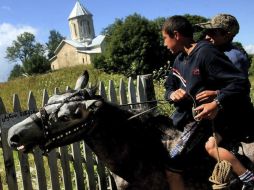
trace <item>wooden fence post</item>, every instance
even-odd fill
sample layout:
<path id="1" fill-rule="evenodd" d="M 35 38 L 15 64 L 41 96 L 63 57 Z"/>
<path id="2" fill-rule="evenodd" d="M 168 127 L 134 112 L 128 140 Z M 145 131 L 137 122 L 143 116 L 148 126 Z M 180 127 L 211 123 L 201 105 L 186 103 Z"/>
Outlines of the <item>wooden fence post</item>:
<path id="1" fill-rule="evenodd" d="M 155 91 L 154 87 L 152 74 L 148 74 L 146 75 L 141 75 L 141 79 L 144 87 L 144 91 L 146 96 L 146 100 L 149 101 L 155 101 L 156 99 Z M 148 104 L 148 107 L 153 107 L 157 105 L 157 103 L 155 102 Z"/>

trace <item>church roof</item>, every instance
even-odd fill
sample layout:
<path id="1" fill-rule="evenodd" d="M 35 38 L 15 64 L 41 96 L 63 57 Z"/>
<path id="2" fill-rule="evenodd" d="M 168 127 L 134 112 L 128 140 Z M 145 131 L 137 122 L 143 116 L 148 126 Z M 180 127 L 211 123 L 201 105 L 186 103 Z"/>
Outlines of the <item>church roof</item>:
<path id="1" fill-rule="evenodd" d="M 55 54 L 61 50 L 61 49 L 64 45 L 66 43 L 74 47 L 81 52 L 92 53 L 98 53 L 98 49 L 99 45 L 100 47 L 105 37 L 104 35 L 98 35 L 98 36 L 94 38 L 90 44 L 86 45 L 84 45 L 84 44 L 77 41 L 72 40 L 68 40 L 66 39 L 61 41 L 61 42 L 58 46 L 54 52 Z"/>
<path id="2" fill-rule="evenodd" d="M 69 20 L 73 18 L 75 18 L 79 16 L 87 15 L 91 15 L 92 17 L 92 15 L 85 7 L 81 5 L 79 1 L 77 1 L 68 18 Z"/>
<path id="3" fill-rule="evenodd" d="M 86 47 L 89 47 L 100 46 L 103 41 L 105 37 L 105 35 L 99 35 L 93 39 L 91 43 L 92 44 L 90 44 Z"/>

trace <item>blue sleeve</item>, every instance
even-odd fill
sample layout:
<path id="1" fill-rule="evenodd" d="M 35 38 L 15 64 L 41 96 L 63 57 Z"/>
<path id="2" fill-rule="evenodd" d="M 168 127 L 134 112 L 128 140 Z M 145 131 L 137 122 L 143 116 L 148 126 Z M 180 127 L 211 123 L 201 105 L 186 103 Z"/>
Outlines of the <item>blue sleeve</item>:
<path id="1" fill-rule="evenodd" d="M 227 57 L 228 57 L 235 67 L 239 69 L 242 73 L 243 72 L 246 77 L 248 77 L 248 72 L 250 65 L 250 63 L 246 55 L 239 50 L 237 49 L 232 49 L 229 51 L 224 52 Z"/>
<path id="2" fill-rule="evenodd" d="M 248 78 L 238 69 L 234 66 L 232 64 L 225 56 L 225 55 L 214 48 L 215 49 L 209 49 L 209 53 L 208 51 L 204 51 L 203 54 L 205 65 L 207 72 L 208 76 L 213 83 L 218 87 L 219 87 L 220 92 L 218 96 L 218 99 L 222 105 L 227 101 L 230 100 L 234 99 L 234 101 L 236 97 L 245 97 L 249 96 L 250 88 L 250 84 Z"/>

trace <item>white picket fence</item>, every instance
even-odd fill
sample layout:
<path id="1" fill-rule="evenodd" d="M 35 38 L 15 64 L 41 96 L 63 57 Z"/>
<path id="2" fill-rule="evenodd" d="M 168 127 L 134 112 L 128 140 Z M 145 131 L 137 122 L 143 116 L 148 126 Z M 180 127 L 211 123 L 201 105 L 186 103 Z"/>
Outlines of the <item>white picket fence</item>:
<path id="1" fill-rule="evenodd" d="M 6 141 L 8 129 L 14 124 L 22 120 L 26 117 L 38 110 L 37 107 L 37 102 L 34 97 L 32 92 L 30 90 L 28 98 L 28 106 L 26 111 L 21 110 L 19 98 L 15 93 L 13 96 L 13 113 L 6 113 L 4 103 L 0 97 L 0 116 L 1 136 L 0 157 L 3 161 L 3 165 L 0 165 L 0 190 L 4 189 L 15 190 L 21 189 L 28 190 L 36 189 L 41 190 L 45 190 L 49 189 L 56 190 L 71 190 L 75 189 L 80 190 L 115 190 L 116 188 L 115 182 L 110 173 L 97 158 L 86 144 L 82 141 L 74 143 L 70 145 L 58 148 L 51 151 L 48 155 L 44 156 L 39 148 L 36 148 L 33 153 L 25 154 L 10 149 Z M 98 94 L 102 96 L 104 99 L 120 105 L 130 103 L 143 102 L 147 100 L 154 100 L 155 96 L 153 83 L 151 75 L 144 75 L 142 76 L 138 76 L 136 81 L 135 81 L 131 78 L 129 78 L 127 88 L 124 81 L 121 78 L 117 94 L 114 81 L 110 80 L 107 89 L 102 81 L 99 84 L 99 89 Z M 45 105 L 49 97 L 46 89 L 44 89 L 42 96 L 42 106 Z M 55 88 L 54 93 L 58 95 L 59 91 L 58 88 Z M 70 89 L 68 86 L 66 90 Z M 135 87 L 134 82 L 136 82 Z"/>

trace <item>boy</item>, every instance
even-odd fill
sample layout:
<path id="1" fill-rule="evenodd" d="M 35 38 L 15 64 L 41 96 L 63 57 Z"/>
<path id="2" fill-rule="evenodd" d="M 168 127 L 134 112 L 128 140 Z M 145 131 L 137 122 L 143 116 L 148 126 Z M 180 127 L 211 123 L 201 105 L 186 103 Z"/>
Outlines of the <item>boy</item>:
<path id="1" fill-rule="evenodd" d="M 246 53 L 236 47 L 232 43 L 233 39 L 239 31 L 239 24 L 237 20 L 234 16 L 227 14 L 218 14 L 209 21 L 205 23 L 195 24 L 198 26 L 206 30 L 204 31 L 205 35 L 205 39 L 213 44 L 222 52 L 229 58 L 233 65 L 237 68 L 248 78 L 248 71 L 250 63 L 247 57 Z M 245 168 L 235 157 L 231 152 L 224 148 L 220 148 L 220 150 L 222 157 L 225 155 L 231 163 L 234 171 L 239 177 L 241 181 L 245 184 L 243 189 L 247 189 L 248 186 L 253 188 L 254 184 L 254 177 L 253 173 Z M 200 93 L 196 95 L 196 100 L 200 102 L 210 98 L 215 97 L 218 91 L 213 91 L 207 90 Z M 217 151 L 215 147 L 215 140 L 212 136 L 206 144 L 207 151 L 212 157 L 217 158 Z M 221 141 L 220 136 L 218 135 Z"/>
<path id="2" fill-rule="evenodd" d="M 208 22 L 196 24 L 196 26 L 200 27 L 200 28 L 204 29 L 205 36 L 205 40 L 206 40 L 214 44 L 220 51 L 225 53 L 225 54 L 231 61 L 236 67 L 244 73 L 247 78 L 248 76 L 248 70 L 250 66 L 250 61 L 248 60 L 246 52 L 243 50 L 241 50 L 233 45 L 232 42 L 234 38 L 239 32 L 240 27 L 238 22 L 236 18 L 234 16 L 227 14 L 218 14 L 209 21 Z"/>

